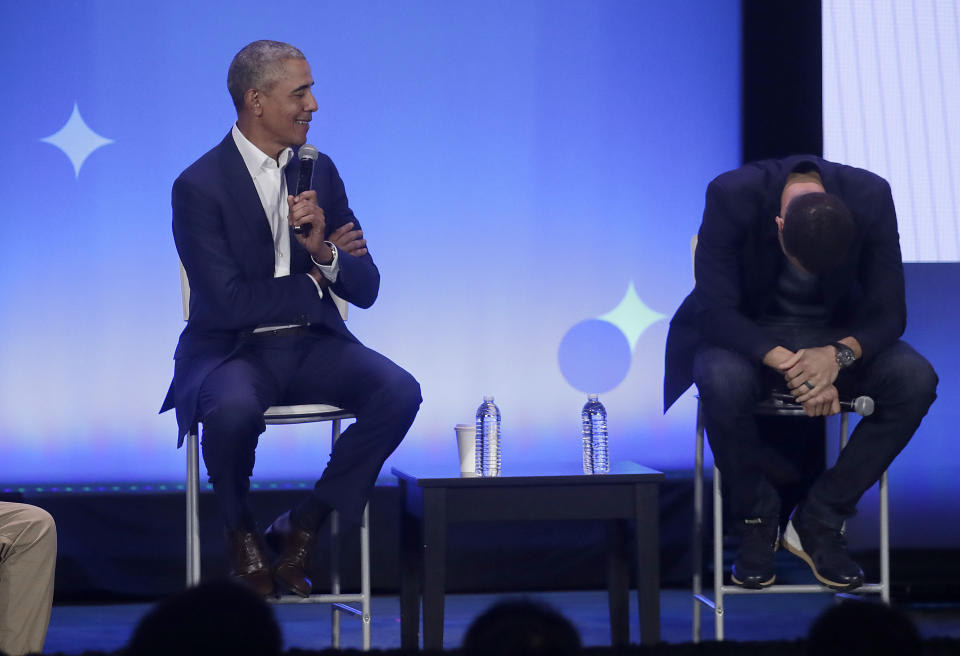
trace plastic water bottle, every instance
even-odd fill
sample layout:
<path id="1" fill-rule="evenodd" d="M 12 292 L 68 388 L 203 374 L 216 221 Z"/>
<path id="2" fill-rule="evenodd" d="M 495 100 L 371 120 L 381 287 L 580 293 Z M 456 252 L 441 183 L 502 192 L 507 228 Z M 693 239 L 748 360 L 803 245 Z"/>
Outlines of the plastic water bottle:
<path id="1" fill-rule="evenodd" d="M 605 409 L 598 399 L 598 394 L 590 394 L 581 414 L 582 424 L 583 469 L 585 474 L 604 474 L 609 473 L 608 440 L 607 427 L 607 414 Z"/>
<path id="2" fill-rule="evenodd" d="M 494 401 L 494 397 L 490 395 L 484 395 L 483 402 L 479 407 L 476 414 L 476 471 L 479 476 L 486 477 L 493 477 L 500 476 L 501 470 L 500 437 L 501 417 L 500 412 Z"/>

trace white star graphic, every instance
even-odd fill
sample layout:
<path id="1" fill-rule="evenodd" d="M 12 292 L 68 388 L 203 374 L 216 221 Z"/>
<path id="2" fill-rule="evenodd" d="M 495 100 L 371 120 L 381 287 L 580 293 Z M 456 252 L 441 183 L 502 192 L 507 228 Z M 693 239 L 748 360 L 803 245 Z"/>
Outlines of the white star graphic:
<path id="1" fill-rule="evenodd" d="M 619 328 L 629 342 L 632 352 L 635 348 L 637 342 L 645 330 L 654 323 L 666 317 L 665 315 L 658 313 L 647 307 L 637 293 L 631 280 L 622 300 L 614 309 L 598 318 L 609 322 Z"/>
<path id="2" fill-rule="evenodd" d="M 78 178 L 81 167 L 89 155 L 97 149 L 114 141 L 102 137 L 91 130 L 82 119 L 76 102 L 72 114 L 65 125 L 57 132 L 40 140 L 58 147 L 63 151 L 71 161 L 75 170 L 76 177 Z"/>

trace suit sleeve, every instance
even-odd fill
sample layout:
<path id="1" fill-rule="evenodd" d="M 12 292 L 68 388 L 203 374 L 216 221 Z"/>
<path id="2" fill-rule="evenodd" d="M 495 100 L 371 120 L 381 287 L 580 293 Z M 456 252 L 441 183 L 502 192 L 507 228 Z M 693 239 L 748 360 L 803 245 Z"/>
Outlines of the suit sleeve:
<path id="1" fill-rule="evenodd" d="M 718 180 L 713 180 L 707 188 L 703 220 L 699 231 L 695 259 L 695 283 L 696 325 L 701 336 L 707 343 L 732 350 L 759 362 L 768 351 L 777 346 L 777 342 L 742 312 L 744 282 L 741 261 L 748 227 L 743 217 L 731 212 L 729 193 Z"/>
<path id="2" fill-rule="evenodd" d="M 245 274 L 232 247 L 223 206 L 212 194 L 181 175 L 174 184 L 172 192 L 173 229 L 176 246 L 191 286 L 191 323 L 205 329 L 220 330 L 239 330 L 250 329 L 262 324 L 300 323 L 322 318 L 323 310 L 315 285 L 306 276 L 254 277 Z"/>
<path id="3" fill-rule="evenodd" d="M 874 220 L 865 231 L 858 272 L 858 284 L 862 291 L 862 296 L 853 313 L 851 324 L 851 333 L 861 345 L 864 359 L 868 359 L 900 338 L 906 327 L 905 283 L 895 209 L 889 184 L 884 180 L 880 180 L 867 202 Z"/>
<path id="4" fill-rule="evenodd" d="M 336 282 L 332 283 L 331 288 L 338 296 L 358 307 L 365 308 L 372 306 L 378 296 L 380 276 L 369 250 L 366 254 L 358 257 L 340 251 L 338 255 L 339 263 L 339 270 Z M 326 178 L 323 185 L 324 193 L 322 203 L 326 220 L 326 235 L 328 236 L 338 228 L 349 222 L 353 222 L 356 229 L 361 225 L 350 208 L 342 179 L 332 161 L 325 156 Z"/>

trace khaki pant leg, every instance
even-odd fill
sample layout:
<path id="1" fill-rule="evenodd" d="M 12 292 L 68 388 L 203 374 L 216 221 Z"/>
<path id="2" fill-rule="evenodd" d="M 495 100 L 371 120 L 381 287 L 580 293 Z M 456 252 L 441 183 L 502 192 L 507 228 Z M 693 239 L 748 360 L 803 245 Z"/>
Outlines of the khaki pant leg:
<path id="1" fill-rule="evenodd" d="M 56 527 L 53 519 L 46 511 L 30 505 L 0 502 L 0 650 L 12 656 L 42 651 L 49 624 L 53 595 L 57 547 Z"/>

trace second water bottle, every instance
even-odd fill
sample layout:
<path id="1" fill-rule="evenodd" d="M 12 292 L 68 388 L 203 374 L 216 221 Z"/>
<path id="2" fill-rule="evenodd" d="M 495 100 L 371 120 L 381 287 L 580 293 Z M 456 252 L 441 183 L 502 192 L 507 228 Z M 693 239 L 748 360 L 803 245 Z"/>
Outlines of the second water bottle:
<path id="1" fill-rule="evenodd" d="M 607 429 L 607 412 L 596 394 L 590 394 L 581 414 L 582 424 L 582 436 L 583 470 L 585 474 L 604 474 L 609 472 L 608 442 Z"/>
<path id="2" fill-rule="evenodd" d="M 500 412 L 494 401 L 494 397 L 485 395 L 476 413 L 476 471 L 479 476 L 486 477 L 493 477 L 500 476 L 501 468 L 500 439 L 500 429 L 501 419 Z"/>

